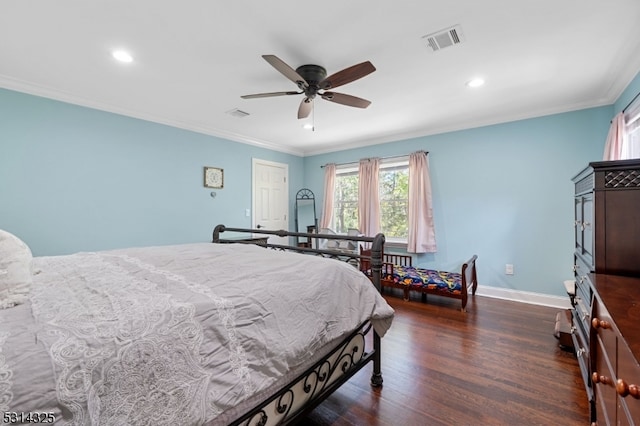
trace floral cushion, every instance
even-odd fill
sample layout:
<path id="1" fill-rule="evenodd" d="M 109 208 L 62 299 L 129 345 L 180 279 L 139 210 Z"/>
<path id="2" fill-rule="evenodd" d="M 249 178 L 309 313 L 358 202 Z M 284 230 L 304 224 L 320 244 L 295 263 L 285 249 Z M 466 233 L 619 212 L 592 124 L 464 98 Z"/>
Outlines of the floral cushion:
<path id="1" fill-rule="evenodd" d="M 384 274 L 384 279 L 408 286 L 411 290 L 420 290 L 425 289 L 447 291 L 454 294 L 461 294 L 461 289 L 462 277 L 460 273 L 433 270 L 413 267 L 409 266 L 393 265 L 393 273 Z"/>

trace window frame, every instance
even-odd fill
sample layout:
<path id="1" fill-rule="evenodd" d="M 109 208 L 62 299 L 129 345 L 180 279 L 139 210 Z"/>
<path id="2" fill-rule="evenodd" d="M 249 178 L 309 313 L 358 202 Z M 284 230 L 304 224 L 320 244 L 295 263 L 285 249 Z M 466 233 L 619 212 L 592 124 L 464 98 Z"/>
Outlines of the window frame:
<path id="1" fill-rule="evenodd" d="M 336 193 L 338 189 L 338 180 L 340 176 L 355 175 L 357 176 L 359 170 L 358 163 L 348 163 L 344 164 L 336 165 L 336 178 L 334 190 L 334 203 L 331 222 L 330 226 L 337 234 L 342 235 L 346 235 L 346 232 L 338 232 L 336 224 L 337 217 L 336 212 L 339 203 L 337 198 Z M 357 211 L 357 204 L 358 200 L 356 196 L 356 213 Z M 357 228 L 357 222 L 356 225 Z"/>
<path id="2" fill-rule="evenodd" d="M 380 159 L 380 165 L 379 172 L 383 172 L 386 169 L 406 169 L 408 174 L 409 164 L 409 155 L 401 156 Z M 359 166 L 358 162 L 336 165 L 336 189 L 334 189 L 334 196 L 338 187 L 337 180 L 340 175 L 358 174 Z M 395 247 L 406 247 L 408 242 L 408 237 L 392 237 L 385 235 L 386 240 L 385 245 Z M 336 198 L 334 198 L 334 211 L 332 215 L 332 221 L 331 225 L 332 229 L 335 229 L 336 217 L 335 211 L 337 204 Z M 406 201 L 408 206 L 409 193 L 407 188 L 407 196 Z M 409 227 L 408 220 L 408 210 L 407 213 L 407 232 Z M 379 192 L 381 187 L 379 183 Z"/>
<path id="3" fill-rule="evenodd" d="M 622 153 L 623 159 L 633 159 L 640 158 L 640 98 L 635 98 L 628 106 L 624 112 L 624 124 L 622 148 Z"/>

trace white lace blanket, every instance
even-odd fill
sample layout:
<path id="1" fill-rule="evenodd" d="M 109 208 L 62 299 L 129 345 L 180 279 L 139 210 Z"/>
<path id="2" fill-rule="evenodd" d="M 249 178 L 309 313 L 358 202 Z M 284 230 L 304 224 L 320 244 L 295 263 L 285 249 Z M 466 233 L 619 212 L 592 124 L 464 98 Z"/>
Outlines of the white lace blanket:
<path id="1" fill-rule="evenodd" d="M 364 275 L 345 263 L 312 256 L 272 251 L 250 245 L 221 245 L 204 243 L 36 258 L 31 303 L 0 311 L 0 411 L 52 411 L 63 425 L 195 425 L 228 420 L 227 415 L 270 389 L 279 378 L 290 373 L 327 344 L 370 318 L 380 335 L 389 328 L 393 312 Z"/>

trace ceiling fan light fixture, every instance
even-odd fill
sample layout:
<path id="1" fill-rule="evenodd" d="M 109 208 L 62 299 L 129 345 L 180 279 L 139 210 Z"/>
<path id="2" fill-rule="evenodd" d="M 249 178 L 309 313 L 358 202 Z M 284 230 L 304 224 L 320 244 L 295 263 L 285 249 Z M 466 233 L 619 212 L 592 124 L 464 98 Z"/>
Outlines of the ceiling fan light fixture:
<path id="1" fill-rule="evenodd" d="M 485 84 L 485 80 L 481 78 L 473 78 L 466 83 L 467 86 L 471 88 L 477 88 L 482 86 Z"/>
<path id="2" fill-rule="evenodd" d="M 314 126 L 312 123 L 306 123 L 303 125 L 303 129 L 308 130 L 313 130 Z"/>
<path id="3" fill-rule="evenodd" d="M 117 61 L 125 63 L 129 63 L 133 62 L 133 58 L 131 54 L 125 50 L 119 49 L 120 50 L 116 50 L 112 51 L 112 55 Z"/>

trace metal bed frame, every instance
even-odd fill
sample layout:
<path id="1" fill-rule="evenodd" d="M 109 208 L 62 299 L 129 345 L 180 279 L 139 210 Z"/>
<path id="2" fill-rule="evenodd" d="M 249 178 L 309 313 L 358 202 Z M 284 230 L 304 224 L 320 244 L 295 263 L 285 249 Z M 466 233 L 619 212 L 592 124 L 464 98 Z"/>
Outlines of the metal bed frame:
<path id="1" fill-rule="evenodd" d="M 233 425 L 250 425 L 293 424 L 299 421 L 345 382 L 370 362 L 374 362 L 371 380 L 372 387 L 381 387 L 383 383 L 381 371 L 381 338 L 372 327 L 371 322 L 367 321 L 357 328 L 324 357 L 292 381 L 275 392 L 267 399 L 231 423 Z M 256 244 L 255 238 L 226 240 L 220 236 L 225 232 L 232 232 L 245 234 L 266 236 L 273 235 L 281 237 L 305 237 L 309 241 L 323 239 L 348 240 L 371 245 L 370 255 L 362 255 L 356 252 L 331 250 L 275 244 L 262 241 L 257 244 L 268 249 L 299 252 L 342 260 L 357 267 L 361 261 L 370 262 L 371 268 L 371 280 L 377 291 L 381 290 L 381 273 L 385 238 L 382 233 L 372 237 L 291 232 L 282 230 L 274 230 L 239 228 L 230 228 L 223 225 L 219 225 L 214 228 L 212 242 L 217 243 L 231 242 L 249 244 Z M 373 348 L 368 350 L 365 346 L 366 338 L 371 332 L 373 336 Z"/>

